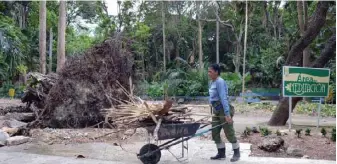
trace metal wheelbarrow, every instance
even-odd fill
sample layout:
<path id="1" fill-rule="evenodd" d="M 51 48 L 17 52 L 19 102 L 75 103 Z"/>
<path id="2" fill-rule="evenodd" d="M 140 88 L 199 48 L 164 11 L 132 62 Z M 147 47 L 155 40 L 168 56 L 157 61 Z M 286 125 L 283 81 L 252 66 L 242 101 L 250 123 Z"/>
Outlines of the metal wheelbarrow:
<path id="1" fill-rule="evenodd" d="M 140 149 L 139 154 L 137 154 L 137 158 L 141 160 L 143 164 L 156 164 L 160 161 L 161 155 L 161 150 L 167 149 L 167 151 L 170 147 L 189 140 L 189 139 L 200 136 L 212 130 L 213 129 L 223 125 L 223 124 L 218 125 L 209 129 L 203 130 L 197 133 L 196 134 L 197 130 L 205 127 L 209 125 L 204 125 L 200 128 L 201 123 L 177 123 L 173 124 L 162 124 L 158 131 L 158 140 L 166 140 L 170 139 L 170 140 L 162 144 L 158 145 L 149 143 L 145 145 Z M 145 127 L 149 133 L 153 133 L 156 126 L 148 126 L 150 127 Z M 186 145 L 182 144 L 182 149 L 187 149 L 188 151 L 188 143 L 186 147 Z M 184 150 L 182 150 L 183 154 Z"/>

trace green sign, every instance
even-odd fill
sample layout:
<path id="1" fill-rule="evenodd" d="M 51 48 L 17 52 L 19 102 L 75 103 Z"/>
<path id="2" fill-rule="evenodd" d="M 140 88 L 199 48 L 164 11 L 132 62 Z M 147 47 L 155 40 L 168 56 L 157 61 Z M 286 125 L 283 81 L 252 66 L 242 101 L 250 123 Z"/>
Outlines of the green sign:
<path id="1" fill-rule="evenodd" d="M 330 71 L 329 69 L 312 68 L 298 67 L 284 66 L 283 69 L 283 96 L 286 97 L 324 97 L 328 96 L 329 87 Z"/>

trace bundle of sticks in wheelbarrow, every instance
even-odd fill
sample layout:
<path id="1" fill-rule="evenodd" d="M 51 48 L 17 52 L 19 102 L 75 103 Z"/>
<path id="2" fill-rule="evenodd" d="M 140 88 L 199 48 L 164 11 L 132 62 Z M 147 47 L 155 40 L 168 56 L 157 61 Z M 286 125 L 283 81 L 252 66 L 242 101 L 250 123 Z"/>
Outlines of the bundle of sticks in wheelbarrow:
<path id="1" fill-rule="evenodd" d="M 155 164 L 159 162 L 161 157 L 161 150 L 167 150 L 172 146 L 182 143 L 182 146 L 188 149 L 183 143 L 194 137 L 201 136 L 201 135 L 210 131 L 214 128 L 203 130 L 197 133 L 197 131 L 209 125 L 211 123 L 206 121 L 209 117 L 209 115 L 197 121 L 191 118 L 191 109 L 187 107 L 172 107 L 173 101 L 171 100 L 165 100 L 164 103 L 154 103 L 143 101 L 142 99 L 133 97 L 130 102 L 120 101 L 121 105 L 118 106 L 113 110 L 109 114 L 115 125 L 129 129 L 132 128 L 137 128 L 141 127 L 146 129 L 150 135 L 147 136 L 154 138 L 155 141 L 168 140 L 164 143 L 159 145 L 157 141 L 155 144 L 149 142 L 142 147 L 137 157 L 145 164 Z"/>

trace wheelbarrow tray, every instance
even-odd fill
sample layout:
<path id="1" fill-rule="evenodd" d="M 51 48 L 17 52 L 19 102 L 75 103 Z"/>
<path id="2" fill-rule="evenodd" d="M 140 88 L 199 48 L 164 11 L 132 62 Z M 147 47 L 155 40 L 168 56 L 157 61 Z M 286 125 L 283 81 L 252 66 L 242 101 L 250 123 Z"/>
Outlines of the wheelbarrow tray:
<path id="1" fill-rule="evenodd" d="M 178 138 L 191 136 L 194 135 L 199 128 L 200 127 L 200 123 L 176 123 L 172 124 L 161 124 L 161 125 L 158 131 L 158 140 L 162 140 Z M 149 127 L 144 127 L 146 128 L 148 132 L 153 134 L 156 127 L 157 126 L 147 126 Z"/>

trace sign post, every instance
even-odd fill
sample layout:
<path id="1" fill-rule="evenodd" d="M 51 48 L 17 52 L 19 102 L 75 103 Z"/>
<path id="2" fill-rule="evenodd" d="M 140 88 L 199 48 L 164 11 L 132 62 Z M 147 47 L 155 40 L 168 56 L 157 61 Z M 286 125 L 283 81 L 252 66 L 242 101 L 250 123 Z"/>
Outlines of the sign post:
<path id="1" fill-rule="evenodd" d="M 282 90 L 283 94 L 283 97 L 289 97 L 289 131 L 291 128 L 291 121 L 292 97 L 320 97 L 320 102 L 318 111 L 317 128 L 319 124 L 321 105 L 321 97 L 327 97 L 328 95 L 329 87 L 330 71 L 329 69 L 317 68 L 296 67 L 288 66 L 283 66 L 283 73 L 282 77 L 283 81 L 282 80 L 283 86 Z"/>
<path id="2" fill-rule="evenodd" d="M 321 107 L 322 99 L 320 98 L 318 106 L 318 112 L 317 116 L 318 114 L 317 119 L 317 128 L 319 128 L 320 118 Z"/>
<path id="3" fill-rule="evenodd" d="M 289 133 L 291 130 L 291 124 L 292 120 L 291 118 L 292 114 L 291 116 L 292 104 L 292 99 L 293 98 L 289 97 Z"/>

